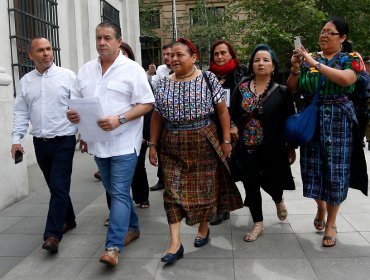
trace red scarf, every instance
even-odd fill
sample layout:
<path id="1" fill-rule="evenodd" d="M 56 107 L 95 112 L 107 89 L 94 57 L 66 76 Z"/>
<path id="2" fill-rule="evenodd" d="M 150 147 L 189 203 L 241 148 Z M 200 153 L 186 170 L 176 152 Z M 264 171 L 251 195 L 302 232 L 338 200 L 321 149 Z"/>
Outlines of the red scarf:
<path id="1" fill-rule="evenodd" d="M 210 71 L 214 73 L 215 75 L 219 77 L 223 77 L 225 76 L 232 71 L 234 71 L 238 66 L 237 60 L 233 59 L 221 66 L 219 66 L 213 61 L 211 61 L 210 66 Z"/>

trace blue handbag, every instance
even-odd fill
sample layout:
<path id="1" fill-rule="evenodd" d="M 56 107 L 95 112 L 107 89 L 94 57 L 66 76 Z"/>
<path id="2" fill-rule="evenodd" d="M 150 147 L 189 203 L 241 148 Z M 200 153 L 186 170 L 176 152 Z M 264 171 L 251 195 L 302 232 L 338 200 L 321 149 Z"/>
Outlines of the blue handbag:
<path id="1" fill-rule="evenodd" d="M 315 94 L 312 101 L 310 105 L 305 108 L 302 112 L 292 115 L 288 117 L 285 126 L 285 137 L 288 144 L 292 146 L 297 146 L 304 145 L 311 141 L 315 133 L 317 124 L 317 109 L 316 105 L 323 83 L 327 77 L 321 74 L 319 83 L 316 89 Z M 338 54 L 331 59 L 327 65 L 330 67 L 333 63 Z"/>
<path id="2" fill-rule="evenodd" d="M 302 112 L 289 116 L 286 121 L 285 128 L 285 137 L 288 144 L 292 146 L 298 146 L 306 144 L 313 138 L 316 129 L 317 119 L 317 110 L 316 105 L 321 86 L 320 82 L 317 90 L 314 97 L 310 105 L 305 108 Z"/>

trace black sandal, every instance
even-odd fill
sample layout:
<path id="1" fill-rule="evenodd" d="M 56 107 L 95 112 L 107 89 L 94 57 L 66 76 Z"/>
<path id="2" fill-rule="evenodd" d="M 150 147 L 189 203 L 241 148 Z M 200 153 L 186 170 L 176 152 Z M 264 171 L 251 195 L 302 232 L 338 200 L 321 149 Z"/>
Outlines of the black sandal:
<path id="1" fill-rule="evenodd" d="M 316 230 L 320 231 L 324 229 L 325 227 L 325 219 L 320 219 L 316 218 L 319 212 L 323 212 L 325 211 L 326 213 L 326 209 L 317 208 L 317 211 L 316 216 L 314 220 L 314 226 Z"/>
<path id="2" fill-rule="evenodd" d="M 322 245 L 324 247 L 334 247 L 336 244 L 336 236 L 331 236 L 326 235 L 323 237 L 323 241 Z M 325 228 L 329 228 L 334 229 L 337 234 L 337 227 L 326 225 L 325 224 Z M 334 242 L 330 244 L 326 244 L 324 241 L 332 241 Z"/>

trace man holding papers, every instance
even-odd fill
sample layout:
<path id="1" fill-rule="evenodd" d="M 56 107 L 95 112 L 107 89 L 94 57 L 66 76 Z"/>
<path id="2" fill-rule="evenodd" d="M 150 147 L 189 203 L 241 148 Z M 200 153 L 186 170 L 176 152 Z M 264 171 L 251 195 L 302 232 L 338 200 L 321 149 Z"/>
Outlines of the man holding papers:
<path id="1" fill-rule="evenodd" d="M 111 21 L 104 21 L 96 27 L 96 47 L 100 57 L 87 63 L 79 70 L 76 83 L 71 98 L 85 98 L 89 108 L 95 102 L 96 108 L 91 110 L 102 110 L 102 117 L 90 126 L 97 126 L 109 136 L 102 141 L 96 134 L 91 134 L 88 139 L 84 137 L 83 132 L 87 123 L 84 119 L 89 115 L 87 110 L 73 108 L 72 103 L 66 117 L 73 123 L 80 124 L 81 136 L 87 143 L 89 153 L 93 153 L 101 175 L 103 184 L 107 191 L 111 195 L 112 201 L 110 212 L 110 220 L 105 243 L 105 251 L 99 261 L 111 266 L 116 266 L 118 262 L 118 257 L 123 248 L 125 238 L 125 246 L 131 241 L 138 238 L 140 234 L 137 214 L 130 195 L 130 187 L 142 141 L 143 115 L 150 111 L 154 102 L 154 98 L 144 70 L 140 65 L 124 56 L 120 51 L 119 47 L 122 41 L 120 27 Z"/>

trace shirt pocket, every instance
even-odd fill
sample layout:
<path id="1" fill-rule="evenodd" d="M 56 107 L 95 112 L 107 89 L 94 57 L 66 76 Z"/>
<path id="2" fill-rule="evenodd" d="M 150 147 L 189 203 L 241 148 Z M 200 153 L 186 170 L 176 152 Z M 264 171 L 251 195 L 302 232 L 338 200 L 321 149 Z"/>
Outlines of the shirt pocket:
<path id="1" fill-rule="evenodd" d="M 114 108 L 113 109 L 114 111 L 129 106 L 131 103 L 131 99 L 132 95 L 127 84 L 119 82 L 111 81 L 107 83 L 107 92 L 109 96 L 108 98 L 110 104 L 113 104 Z"/>

